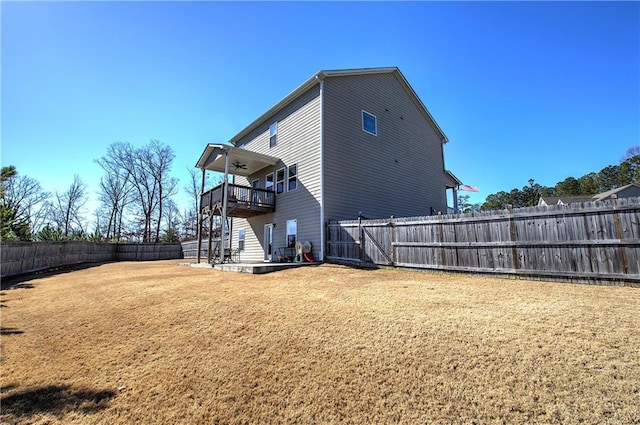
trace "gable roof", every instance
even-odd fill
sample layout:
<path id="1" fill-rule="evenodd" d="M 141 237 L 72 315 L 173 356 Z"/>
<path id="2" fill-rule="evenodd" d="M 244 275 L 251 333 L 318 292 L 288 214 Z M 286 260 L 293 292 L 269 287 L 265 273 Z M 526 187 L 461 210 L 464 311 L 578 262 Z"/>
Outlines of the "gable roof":
<path id="1" fill-rule="evenodd" d="M 636 184 L 627 184 L 629 185 L 622 186 L 618 188 L 612 189 L 608 191 L 597 194 L 592 197 L 597 200 L 601 200 L 607 198 L 624 190 L 631 187 L 635 187 L 639 189 L 640 189 L 640 186 Z"/>
<path id="2" fill-rule="evenodd" d="M 589 202 L 594 200 L 593 196 L 589 195 L 584 195 L 582 196 L 554 196 L 556 197 L 545 196 L 540 198 L 538 205 L 553 205 L 579 203 L 585 202 Z"/>
<path id="3" fill-rule="evenodd" d="M 396 77 L 437 133 L 443 143 L 447 143 L 449 140 L 415 92 L 399 69 L 398 67 L 378 67 L 376 68 L 367 68 L 332 70 L 321 70 L 316 73 L 251 123 L 237 134 L 230 139 L 229 143 L 235 144 L 241 139 L 260 125 L 270 116 L 275 114 L 308 90 L 326 78 L 347 76 L 368 75 L 390 73 Z"/>
<path id="4" fill-rule="evenodd" d="M 538 204 L 539 206 L 546 205 L 552 205 L 576 203 L 598 201 L 607 200 L 613 195 L 621 192 L 628 188 L 633 187 L 640 189 L 640 185 L 636 184 L 629 184 L 614 189 L 593 195 L 567 196 L 544 197 L 540 197 Z"/>

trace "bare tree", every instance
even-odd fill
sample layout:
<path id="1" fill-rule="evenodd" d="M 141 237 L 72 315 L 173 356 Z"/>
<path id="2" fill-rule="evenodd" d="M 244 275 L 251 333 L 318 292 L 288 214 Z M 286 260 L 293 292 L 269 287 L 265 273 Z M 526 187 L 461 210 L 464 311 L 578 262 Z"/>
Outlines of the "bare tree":
<path id="1" fill-rule="evenodd" d="M 117 169 L 109 172 L 101 179 L 100 184 L 101 191 L 100 195 L 100 199 L 105 207 L 107 212 L 105 233 L 105 237 L 109 239 L 113 238 L 119 240 L 122 232 L 125 209 L 132 201 L 132 196 L 133 187 L 130 183 L 128 175 Z M 105 172 L 110 165 L 104 162 Z"/>
<path id="2" fill-rule="evenodd" d="M 78 175 L 74 175 L 73 181 L 67 190 L 62 193 L 55 192 L 55 199 L 51 207 L 51 218 L 63 233 L 64 237 L 68 237 L 77 232 L 84 232 L 84 228 L 82 214 L 82 209 L 87 201 L 86 190 L 86 186 Z"/>
<path id="3" fill-rule="evenodd" d="M 160 238 L 161 223 L 163 216 L 163 206 L 171 197 L 177 193 L 178 180 L 169 175 L 175 155 L 172 149 L 168 146 L 163 144 L 156 140 L 152 140 L 145 148 L 150 152 L 148 165 L 149 171 L 153 177 L 158 189 L 158 194 L 157 205 L 158 209 L 157 214 L 157 221 L 155 235 L 155 241 L 158 242 Z"/>
<path id="4" fill-rule="evenodd" d="M 639 155 L 640 155 L 640 145 L 635 145 L 637 146 L 632 146 L 628 148 L 624 155 L 620 158 L 620 163 L 622 163 Z"/>
<path id="5" fill-rule="evenodd" d="M 38 181 L 27 176 L 20 176 L 14 166 L 2 167 L 0 199 L 1 224 L 0 237 L 4 240 L 16 239 L 23 240 L 30 240 L 33 233 L 37 232 L 42 224 L 42 219 L 45 214 L 47 206 L 46 200 L 49 198 L 50 194 L 42 189 Z"/>
<path id="6" fill-rule="evenodd" d="M 181 216 L 179 209 L 173 200 L 169 199 L 165 202 L 163 217 L 164 230 L 161 236 L 161 242 L 179 242 L 182 238 L 181 232 L 180 232 Z"/>
<path id="7" fill-rule="evenodd" d="M 134 148 L 130 143 L 116 142 L 109 146 L 107 154 L 97 161 L 105 171 L 107 175 L 103 180 L 103 202 L 110 204 L 111 228 L 122 229 L 122 219 L 125 213 L 125 207 L 129 206 L 133 219 L 131 228 L 138 229 L 134 232 L 128 231 L 133 236 L 139 234 L 144 242 L 159 241 L 164 205 L 177 191 L 177 180 L 169 175 L 172 163 L 175 156 L 173 149 L 154 139 L 150 143 L 140 148 Z"/>

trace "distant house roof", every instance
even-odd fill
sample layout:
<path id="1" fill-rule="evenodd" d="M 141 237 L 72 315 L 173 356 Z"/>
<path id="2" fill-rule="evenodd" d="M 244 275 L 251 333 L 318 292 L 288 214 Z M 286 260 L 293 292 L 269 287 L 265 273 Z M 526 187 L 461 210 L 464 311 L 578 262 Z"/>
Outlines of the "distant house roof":
<path id="1" fill-rule="evenodd" d="M 325 78 L 335 77 L 378 74 L 391 73 L 397 78 L 413 100 L 433 127 L 443 143 L 447 143 L 449 141 L 444 133 L 403 75 L 397 67 L 379 67 L 375 68 L 368 68 L 333 70 L 320 70 L 289 94 L 260 116 L 232 138 L 229 142 L 234 145 L 241 139 L 259 126 L 262 122 L 282 109 L 313 86 L 320 83 Z"/>
<path id="2" fill-rule="evenodd" d="M 640 185 L 634 184 L 630 184 L 594 195 L 574 196 L 540 197 L 538 204 L 538 206 L 565 205 L 576 203 L 599 201 L 610 199 L 612 195 L 627 191 L 632 188 L 637 189 L 640 194 Z M 631 196 L 636 196 L 632 194 Z"/>
<path id="3" fill-rule="evenodd" d="M 608 198 L 615 194 L 617 194 L 630 188 L 634 187 L 638 189 L 640 189 L 640 185 L 634 184 L 627 184 L 629 185 L 622 186 L 618 188 L 612 189 L 608 191 L 595 195 L 594 196 L 593 198 L 597 200 L 603 200 Z"/>
<path id="4" fill-rule="evenodd" d="M 592 196 L 586 195 L 588 196 L 570 196 L 548 197 L 541 197 L 539 201 L 538 206 L 563 205 L 574 203 L 589 202 L 594 200 Z"/>

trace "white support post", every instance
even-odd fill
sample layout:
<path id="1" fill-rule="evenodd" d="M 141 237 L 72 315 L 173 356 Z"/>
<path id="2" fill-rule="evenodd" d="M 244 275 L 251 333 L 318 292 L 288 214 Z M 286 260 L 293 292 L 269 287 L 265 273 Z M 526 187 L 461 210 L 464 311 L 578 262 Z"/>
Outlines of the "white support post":
<path id="1" fill-rule="evenodd" d="M 203 215 L 202 196 L 204 192 L 205 176 L 206 171 L 205 168 L 202 168 L 202 180 L 200 194 L 200 202 L 197 202 L 196 205 L 199 206 L 197 213 L 198 228 L 197 229 L 197 263 L 200 263 L 201 259 L 202 237 Z"/>
<path id="2" fill-rule="evenodd" d="M 228 151 L 225 150 L 225 167 L 223 185 L 223 202 L 222 211 L 221 234 L 220 255 L 220 259 L 221 263 L 224 263 L 225 255 L 225 244 L 226 222 L 227 218 L 228 198 L 228 180 L 229 158 Z"/>

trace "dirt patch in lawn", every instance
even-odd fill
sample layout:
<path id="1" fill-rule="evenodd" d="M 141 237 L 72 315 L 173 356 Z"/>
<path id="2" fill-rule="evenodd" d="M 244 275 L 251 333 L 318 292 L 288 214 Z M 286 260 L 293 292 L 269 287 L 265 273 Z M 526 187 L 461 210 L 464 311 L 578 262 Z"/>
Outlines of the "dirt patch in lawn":
<path id="1" fill-rule="evenodd" d="M 25 281 L 1 292 L 2 423 L 206 424 L 221 423 L 581 423 L 640 423 L 640 293 L 638 289 L 497 279 L 388 270 L 368 271 L 329 265 L 288 270 L 266 275 L 248 275 L 177 266 L 177 261 L 114 263 Z"/>

